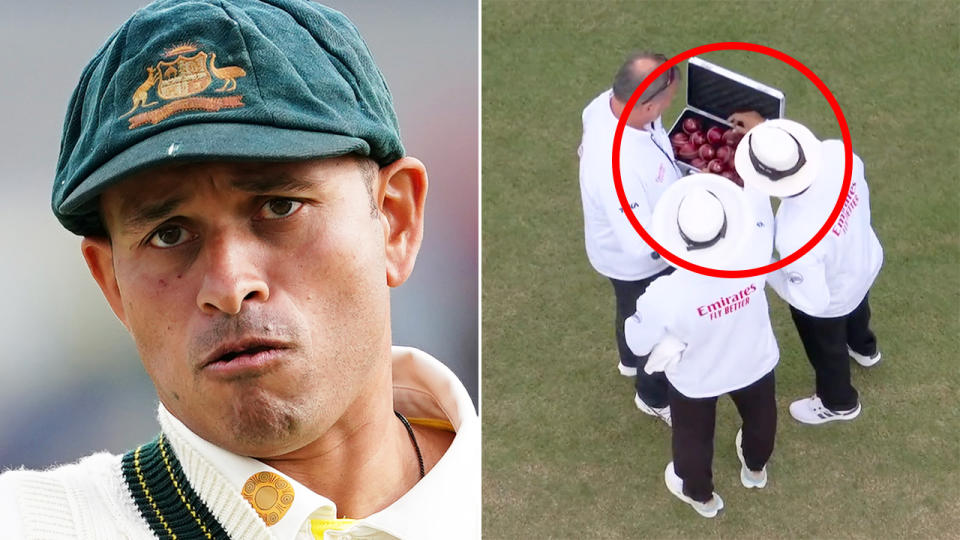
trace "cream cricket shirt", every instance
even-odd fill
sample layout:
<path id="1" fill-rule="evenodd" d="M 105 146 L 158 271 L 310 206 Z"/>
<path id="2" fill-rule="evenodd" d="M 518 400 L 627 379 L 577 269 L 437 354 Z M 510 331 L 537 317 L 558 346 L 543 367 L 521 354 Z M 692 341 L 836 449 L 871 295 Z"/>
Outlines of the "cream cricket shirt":
<path id="1" fill-rule="evenodd" d="M 593 100 L 582 113 L 583 133 L 580 148 L 580 184 L 583 208 L 586 251 L 591 264 L 597 272 L 611 278 L 627 281 L 635 281 L 649 277 L 667 268 L 667 264 L 660 258 L 652 258 L 653 251 L 632 227 L 624 213 L 615 191 L 612 168 L 612 152 L 614 136 L 618 120 L 610 109 L 611 91 L 606 91 Z M 672 146 L 659 117 L 649 131 L 625 127 L 622 139 L 620 160 L 623 189 L 633 211 L 642 226 L 648 229 L 653 207 L 666 188 L 680 177 L 680 172 L 675 163 Z"/>
<path id="2" fill-rule="evenodd" d="M 871 224 L 868 187 L 864 175 L 864 165 L 860 158 L 854 154 L 850 190 L 845 199 L 841 213 L 825 237 L 809 252 L 797 261 L 781 270 L 768 275 L 768 282 L 784 300 L 797 309 L 811 316 L 825 318 L 845 316 L 854 310 L 868 292 L 880 270 L 883 260 L 882 248 Z M 776 215 L 776 247 L 782 258 L 794 252 L 811 239 L 826 220 L 835 205 L 841 189 L 844 164 L 842 140 L 822 141 L 822 167 L 816 179 L 807 191 L 795 197 L 783 199 Z"/>
<path id="3" fill-rule="evenodd" d="M 352 523 L 337 523 L 339 530 L 327 528 L 336 517 L 336 504 L 280 472 L 256 460 L 230 453 L 200 438 L 160 406 L 159 419 L 165 440 L 179 462 L 186 480 L 230 538 L 246 540 L 330 540 L 334 539 L 415 540 L 480 539 L 480 423 L 468 393 L 451 370 L 427 354 L 413 348 L 393 347 L 394 402 L 396 409 L 410 419 L 425 418 L 448 421 L 457 434 L 441 460 L 409 491 L 385 509 Z M 0 537 L 39 539 L 140 539 L 155 538 L 134 502 L 122 476 L 120 456 L 101 453 L 85 458 L 78 463 L 46 471 L 11 471 L 0 476 Z M 156 500 L 160 508 L 169 502 Z"/>
<path id="4" fill-rule="evenodd" d="M 683 395 L 692 398 L 713 397 L 748 386 L 771 371 L 779 360 L 779 352 L 770 321 L 764 289 L 764 276 L 740 279 L 713 278 L 678 268 L 673 274 L 656 279 L 638 300 L 636 314 L 625 321 L 625 340 L 635 355 L 645 355 L 669 333 L 686 345 L 678 362 L 668 365 L 664 372 L 671 384 Z"/>

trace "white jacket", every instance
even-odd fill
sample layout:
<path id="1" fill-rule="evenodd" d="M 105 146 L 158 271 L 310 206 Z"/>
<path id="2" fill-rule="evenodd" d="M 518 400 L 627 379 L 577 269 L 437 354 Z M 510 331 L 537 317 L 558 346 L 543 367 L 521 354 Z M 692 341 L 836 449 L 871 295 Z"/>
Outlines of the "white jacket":
<path id="1" fill-rule="evenodd" d="M 618 120 L 610 108 L 611 91 L 606 91 L 592 101 L 583 112 L 583 135 L 579 150 L 580 160 L 580 185 L 583 208 L 586 251 L 590 262 L 596 271 L 610 278 L 627 281 L 635 281 L 649 277 L 666 269 L 667 265 L 642 239 L 629 222 L 616 194 L 612 169 L 612 152 L 614 136 Z M 653 124 L 650 131 L 625 127 L 621 143 L 620 161 L 622 185 L 630 207 L 643 227 L 649 229 L 652 210 L 665 189 L 682 175 L 675 162 L 671 144 L 659 117 Z"/>
<path id="2" fill-rule="evenodd" d="M 657 279 L 637 301 L 637 312 L 625 322 L 625 335 L 628 346 L 637 355 L 647 355 L 658 343 L 675 339 L 684 345 L 678 361 L 667 361 L 664 373 L 672 385 L 685 396 L 693 398 L 713 397 L 748 386 L 772 370 L 779 360 L 779 350 L 772 330 L 764 288 L 764 277 L 729 279 L 705 276 L 678 268 L 673 274 Z M 681 348 L 672 342 L 669 353 Z"/>
<path id="3" fill-rule="evenodd" d="M 791 265 L 768 275 L 768 281 L 781 298 L 797 309 L 811 316 L 824 318 L 841 317 L 853 311 L 866 295 L 878 274 L 883 262 L 883 250 L 871 225 L 868 187 L 865 179 L 863 161 L 854 154 L 850 189 L 841 213 L 825 237 L 809 252 Z M 822 167 L 816 179 L 807 191 L 795 197 L 783 199 L 776 215 L 776 246 L 781 258 L 794 252 L 811 239 L 829 216 L 840 194 L 844 164 L 842 141 L 828 140 L 822 142 Z"/>

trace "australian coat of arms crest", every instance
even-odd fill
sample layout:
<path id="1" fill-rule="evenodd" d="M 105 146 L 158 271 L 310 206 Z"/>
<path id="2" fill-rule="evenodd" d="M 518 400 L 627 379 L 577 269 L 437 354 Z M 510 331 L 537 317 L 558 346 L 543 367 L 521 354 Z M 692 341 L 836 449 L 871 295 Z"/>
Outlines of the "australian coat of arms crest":
<path id="1" fill-rule="evenodd" d="M 146 79 L 133 92 L 131 109 L 119 118 L 129 117 L 129 130 L 148 124 L 155 124 L 177 113 L 198 110 L 215 112 L 224 109 L 243 107 L 242 94 L 227 94 L 237 89 L 236 79 L 246 77 L 246 71 L 238 66 L 217 66 L 216 54 L 198 50 L 194 44 L 183 44 L 166 51 L 164 60 L 158 61 L 156 65 L 146 67 Z M 214 84 L 220 85 L 213 92 L 227 95 L 216 97 L 198 95 Z M 137 115 L 129 116 L 138 111 Z"/>

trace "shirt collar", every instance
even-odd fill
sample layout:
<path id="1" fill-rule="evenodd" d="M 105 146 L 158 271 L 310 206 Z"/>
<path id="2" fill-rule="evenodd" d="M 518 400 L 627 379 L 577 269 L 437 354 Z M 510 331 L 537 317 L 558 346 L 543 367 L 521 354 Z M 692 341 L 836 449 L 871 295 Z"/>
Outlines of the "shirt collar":
<path id="1" fill-rule="evenodd" d="M 662 122 L 662 115 L 660 115 L 649 124 L 648 124 L 642 129 L 635 128 L 629 125 L 625 125 L 624 134 L 631 133 L 643 133 L 649 135 L 656 133 L 663 129 Z M 605 93 L 606 98 L 605 101 L 605 109 L 607 113 L 608 120 L 612 121 L 613 125 L 616 126 L 620 119 L 615 115 L 611 107 L 613 96 L 613 90 L 611 89 Z M 645 129 L 648 125 L 653 129 Z"/>
<path id="2" fill-rule="evenodd" d="M 393 356 L 395 408 L 410 419 L 427 418 L 448 419 L 457 433 L 453 442 L 439 462 L 409 491 L 390 506 L 359 522 L 389 532 L 399 538 L 424 540 L 457 538 L 480 539 L 480 424 L 471 400 L 463 385 L 446 366 L 419 350 L 405 347 L 393 347 Z"/>
<path id="3" fill-rule="evenodd" d="M 388 507 L 354 523 L 353 528 L 363 532 L 381 531 L 397 538 L 480 538 L 480 434 L 479 421 L 468 393 L 452 371 L 428 354 L 413 348 L 393 347 L 393 372 L 394 408 L 416 423 L 419 418 L 448 420 L 456 432 L 453 442 L 439 462 L 409 491 Z M 309 519 L 334 519 L 337 514 L 334 502 L 310 490 L 292 478 L 255 459 L 231 453 L 199 437 L 160 405 L 158 414 L 161 426 L 179 457 L 187 451 L 217 471 L 229 492 L 240 498 L 246 484 L 261 473 L 270 473 L 262 477 L 267 482 L 281 479 L 292 487 L 295 495 L 289 508 L 269 530 L 272 537 L 282 540 L 294 540 L 303 528 L 309 529 Z M 184 463 L 185 472 L 202 499 L 210 503 L 202 488 L 208 484 L 193 481 L 201 465 Z"/>
<path id="4" fill-rule="evenodd" d="M 276 539 L 294 540 L 303 524 L 315 511 L 318 515 L 312 517 L 331 519 L 336 518 L 336 505 L 330 500 L 313 492 L 295 480 L 270 466 L 252 458 L 238 455 L 217 446 L 199 437 L 171 414 L 160 403 L 158 415 L 161 425 L 178 455 L 182 453 L 182 446 L 186 446 L 203 457 L 207 465 L 215 469 L 227 483 L 226 489 L 240 498 L 247 482 L 261 473 L 271 473 L 261 483 L 269 482 L 279 478 L 288 483 L 293 490 L 294 498 L 289 508 L 275 524 L 271 525 L 269 529 Z M 202 499 L 208 499 L 202 491 L 199 494 Z M 188 478 L 193 483 L 190 472 L 186 470 Z"/>

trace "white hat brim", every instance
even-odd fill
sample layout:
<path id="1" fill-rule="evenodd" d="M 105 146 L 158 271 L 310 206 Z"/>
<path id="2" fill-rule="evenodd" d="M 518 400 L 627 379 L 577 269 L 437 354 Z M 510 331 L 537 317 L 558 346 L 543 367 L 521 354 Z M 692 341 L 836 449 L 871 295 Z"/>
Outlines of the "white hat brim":
<path id="1" fill-rule="evenodd" d="M 712 269 L 725 270 L 741 269 L 750 265 L 744 265 L 744 256 L 749 249 L 749 234 L 754 221 L 751 208 L 742 189 L 727 178 L 718 175 L 702 173 L 689 175 L 673 183 L 664 193 L 658 201 L 652 215 L 651 235 L 662 246 L 674 255 L 694 264 Z M 707 189 L 719 199 L 724 209 L 727 221 L 726 235 L 711 247 L 690 251 L 680 234 L 677 219 L 680 204 L 686 195 L 696 189 Z"/>
<path id="2" fill-rule="evenodd" d="M 764 122 L 753 128 L 746 134 L 737 148 L 734 161 L 737 174 L 742 178 L 744 182 L 759 190 L 772 196 L 781 197 L 787 197 L 795 195 L 805 190 L 812 184 L 820 170 L 821 155 L 820 142 L 810 130 L 801 124 L 787 119 L 772 119 Z M 750 135 L 761 126 L 765 128 L 774 127 L 782 129 L 795 137 L 803 150 L 806 161 L 803 167 L 793 175 L 774 181 L 757 172 L 751 162 L 749 155 Z"/>

